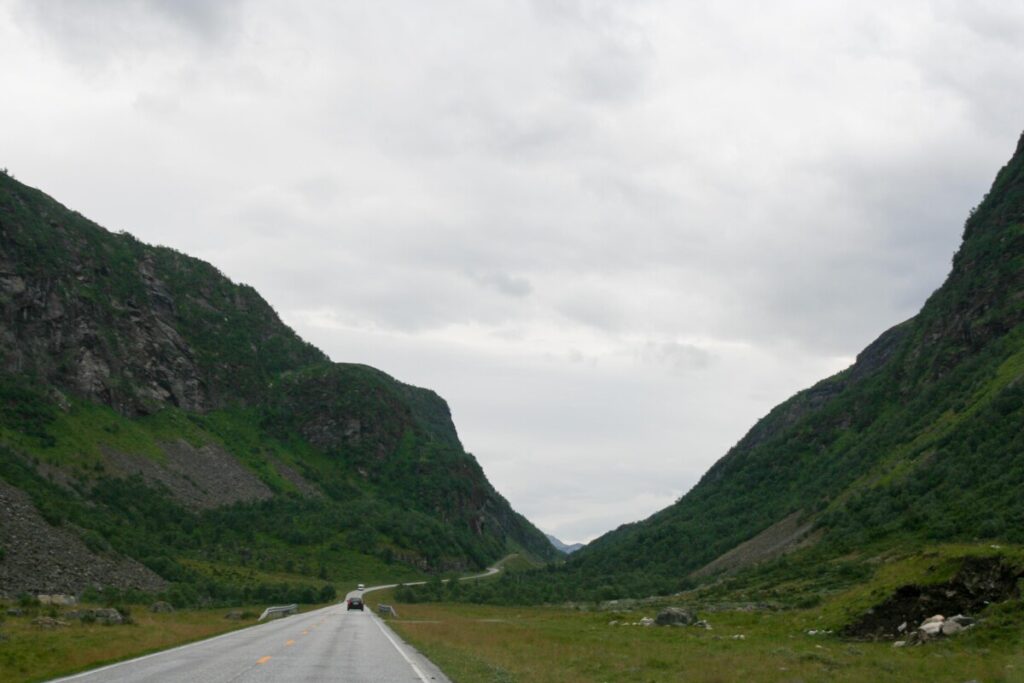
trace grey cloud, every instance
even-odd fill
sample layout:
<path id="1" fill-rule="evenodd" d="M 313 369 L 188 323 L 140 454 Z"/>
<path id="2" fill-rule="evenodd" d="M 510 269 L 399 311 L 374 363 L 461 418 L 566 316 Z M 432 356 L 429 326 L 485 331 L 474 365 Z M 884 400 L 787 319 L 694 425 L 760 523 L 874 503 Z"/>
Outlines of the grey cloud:
<path id="1" fill-rule="evenodd" d="M 565 287 L 566 291 L 555 305 L 557 311 L 573 322 L 608 332 L 620 331 L 628 318 L 614 293 L 595 286 L 584 286 L 566 283 Z"/>
<path id="2" fill-rule="evenodd" d="M 142 93 L 137 96 L 134 103 L 135 108 L 141 113 L 145 115 L 161 118 L 165 118 L 173 115 L 180 111 L 180 102 L 178 98 L 150 92 L 151 93 Z"/>
<path id="3" fill-rule="evenodd" d="M 111 60 L 128 59 L 134 54 L 158 51 L 187 49 L 191 46 L 211 46 L 230 36 L 236 27 L 244 0 L 220 0 L 216 2 L 201 0 L 81 0 L 74 2 L 59 0 L 18 0 L 15 9 L 16 16 L 37 33 L 46 37 L 53 48 L 79 66 L 104 66 Z"/>
<path id="4" fill-rule="evenodd" d="M 952 23 L 968 30 L 987 44 L 998 43 L 1010 48 L 1014 52 L 1018 51 L 1021 31 L 1024 26 L 1024 8 L 1016 4 L 988 0 L 967 5 L 949 1 L 939 4 L 944 14 L 948 14 Z"/>
<path id="5" fill-rule="evenodd" d="M 586 100 L 609 103 L 620 103 L 634 100 L 642 94 L 646 85 L 650 56 L 642 50 L 630 49 L 623 45 L 610 42 L 594 46 L 590 53 L 581 55 L 575 59 L 570 72 L 570 81 L 578 93 Z"/>
<path id="6" fill-rule="evenodd" d="M 468 277 L 480 285 L 510 297 L 524 297 L 530 294 L 533 288 L 529 280 L 525 277 L 515 276 L 499 271 L 493 271 L 484 273 L 471 272 Z"/>
<path id="7" fill-rule="evenodd" d="M 214 40 L 222 37 L 237 18 L 245 0 L 220 0 L 213 2 L 206 0 L 143 0 L 143 5 L 150 7 L 178 25 L 188 32 L 199 35 L 208 40 Z"/>
<path id="8" fill-rule="evenodd" d="M 344 193 L 344 189 L 333 175 L 325 173 L 320 173 L 302 179 L 294 184 L 294 189 L 300 196 L 302 201 L 318 207 L 328 206 L 333 203 Z"/>
<path id="9" fill-rule="evenodd" d="M 683 372 L 706 369 L 713 362 L 714 356 L 706 350 L 691 344 L 675 342 L 664 342 L 651 340 L 646 342 L 639 352 L 640 361 L 666 367 L 675 372 Z"/>
<path id="10" fill-rule="evenodd" d="M 617 492 L 600 471 L 628 457 L 638 471 L 625 498 L 640 502 L 660 477 L 681 491 L 775 402 L 837 368 L 881 331 L 913 314 L 947 272 L 964 220 L 1017 140 L 1024 103 L 1021 10 L 1006 3 L 816 4 L 781 2 L 762 10 L 743 2 L 698 3 L 547 0 L 527 2 L 222 2 L 22 0 L 0 4 L 0 57 L 30 67 L 5 72 L 4 95 L 18 106 L 0 107 L 7 167 L 102 224 L 206 258 L 235 279 L 252 284 L 301 331 L 339 360 L 365 361 L 449 397 L 467 442 L 517 506 L 548 516 L 557 498 L 532 497 L 531 457 L 579 474 L 579 491 Z M 593 507 L 594 533 L 653 501 L 604 513 Z"/>

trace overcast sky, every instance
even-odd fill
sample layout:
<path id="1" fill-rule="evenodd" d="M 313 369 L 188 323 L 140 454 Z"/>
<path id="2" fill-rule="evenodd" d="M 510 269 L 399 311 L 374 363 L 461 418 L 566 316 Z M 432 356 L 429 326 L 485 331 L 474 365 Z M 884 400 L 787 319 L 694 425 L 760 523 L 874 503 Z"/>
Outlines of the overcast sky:
<path id="1" fill-rule="evenodd" d="M 336 360 L 371 364 L 406 382 L 432 388 L 448 400 L 463 441 L 501 493 L 537 525 L 567 541 L 584 541 L 672 503 L 761 416 L 796 391 L 848 365 L 859 350 L 890 326 L 913 315 L 946 275 L 966 217 L 1010 155 L 1024 124 L 1024 3 L 990 2 L 688 2 L 677 0 L 331 0 L 298 2 L 239 0 L 0 0 L 0 166 L 103 225 L 211 261 L 232 279 L 254 285 L 290 325 Z"/>

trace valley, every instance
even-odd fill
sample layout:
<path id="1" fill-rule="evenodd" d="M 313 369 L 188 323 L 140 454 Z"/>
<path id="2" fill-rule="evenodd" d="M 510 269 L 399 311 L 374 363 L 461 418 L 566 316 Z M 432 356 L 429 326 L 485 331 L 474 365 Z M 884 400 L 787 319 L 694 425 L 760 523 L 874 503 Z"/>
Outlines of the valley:
<path id="1" fill-rule="evenodd" d="M 675 504 L 579 547 L 556 546 L 494 490 L 475 458 L 464 450 L 443 398 L 365 365 L 334 362 L 293 333 L 254 289 L 231 282 L 208 263 L 108 231 L 3 173 L 0 179 L 0 589 L 12 620 L 0 626 L 0 663 L 28 680 L 54 670 L 41 652 L 81 639 L 81 666 L 234 628 L 216 621 L 217 610 L 270 603 L 332 604 L 352 582 L 410 583 L 385 596 L 399 607 L 395 628 L 458 680 L 765 680 L 1020 680 L 1024 566 L 1024 158 L 1024 139 L 969 218 L 949 276 L 916 316 L 882 333 L 847 369 L 799 393 L 771 410 Z M 147 634 L 139 648 L 118 636 L 101 648 L 91 613 L 40 608 L 33 596 L 56 593 L 74 595 L 94 605 L 131 605 L 136 614 L 155 598 L 180 612 L 115 627 Z M 502 574 L 477 582 L 442 582 L 440 577 L 477 572 L 510 553 L 518 556 Z M 700 614 L 705 627 L 655 627 L 655 615 L 674 608 Z"/>

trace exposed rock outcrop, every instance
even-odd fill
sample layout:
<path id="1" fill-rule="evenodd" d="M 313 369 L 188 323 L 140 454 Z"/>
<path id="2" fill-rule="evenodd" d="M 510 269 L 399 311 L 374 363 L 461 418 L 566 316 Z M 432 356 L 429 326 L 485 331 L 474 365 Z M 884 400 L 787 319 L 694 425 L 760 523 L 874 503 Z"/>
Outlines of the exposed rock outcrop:
<path id="1" fill-rule="evenodd" d="M 299 338 L 252 288 L 231 283 L 210 265 L 167 249 L 143 244 L 126 233 L 113 235 L 37 191 L 4 176 L 0 181 L 0 372 L 21 376 L 109 406 L 125 415 L 148 414 L 170 405 L 196 413 L 231 404 L 254 404 L 274 373 L 326 359 L 322 353 Z M 240 331 L 252 332 L 246 343 L 236 343 Z"/>
<path id="2" fill-rule="evenodd" d="M 111 586 L 118 588 L 128 588 L 156 592 L 166 587 L 166 582 L 147 568 L 135 561 L 121 556 L 98 555 L 89 550 L 75 534 L 63 528 L 51 526 L 44 520 L 27 495 L 0 479 L 0 544 L 5 549 L 0 561 L 0 597 L 12 598 L 22 593 L 37 594 L 58 590 L 62 593 L 75 595 L 90 587 Z"/>
<path id="3" fill-rule="evenodd" d="M 772 559 L 798 547 L 809 541 L 808 535 L 813 528 L 813 523 L 805 520 L 801 512 L 796 512 L 764 530 L 753 538 L 737 546 L 693 573 L 693 577 L 703 577 L 719 572 L 732 572 L 756 563 Z"/>
<path id="4" fill-rule="evenodd" d="M 244 501 L 269 499 L 272 495 L 271 490 L 253 472 L 242 465 L 236 458 L 219 446 L 209 444 L 195 447 L 183 439 L 160 444 L 165 456 L 164 462 L 158 462 L 144 454 L 130 454 L 107 450 L 107 463 L 115 473 L 124 476 L 139 475 L 148 483 L 165 487 L 174 499 L 191 509 L 206 509 Z"/>
<path id="5" fill-rule="evenodd" d="M 654 621 L 658 626 L 667 626 L 671 625 L 688 626 L 696 624 L 699 620 L 696 614 L 688 609 L 676 607 L 667 607 L 658 613 Z"/>
<path id="6" fill-rule="evenodd" d="M 908 625 L 919 624 L 916 630 L 919 638 L 941 635 L 946 621 L 944 614 L 955 614 L 954 623 L 961 627 L 972 624 L 973 620 L 963 614 L 976 614 L 992 603 L 1020 597 L 1017 581 L 1023 576 L 1016 569 L 998 557 L 965 558 L 962 568 L 951 581 L 924 586 L 918 585 L 902 586 L 884 602 L 868 610 L 840 632 L 847 637 L 871 640 L 888 640 L 900 638 L 908 631 Z M 951 625 L 949 635 L 957 628 Z"/>

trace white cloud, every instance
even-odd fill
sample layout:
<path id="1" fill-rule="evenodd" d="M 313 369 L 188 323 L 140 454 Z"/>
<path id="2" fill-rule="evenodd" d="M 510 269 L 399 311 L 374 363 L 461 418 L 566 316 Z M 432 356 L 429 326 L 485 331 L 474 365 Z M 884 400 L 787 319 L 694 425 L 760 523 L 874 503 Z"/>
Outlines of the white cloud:
<path id="1" fill-rule="evenodd" d="M 1021 126 L 1024 10 L 1005 4 L 916 0 L 905 3 L 715 3 L 491 0 L 484 2 L 220 2 L 10 0 L 0 4 L 1 165 L 104 225 L 208 259 L 234 278 L 255 285 L 292 325 L 336 359 L 372 363 L 404 380 L 434 387 L 451 402 L 464 442 L 515 506 L 568 542 L 644 516 L 685 490 L 771 405 L 844 364 L 885 328 L 913 314 L 946 273 L 966 216 L 1011 150 Z M 537 466 L 552 482 L 538 483 Z"/>

